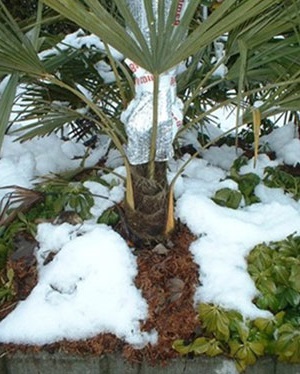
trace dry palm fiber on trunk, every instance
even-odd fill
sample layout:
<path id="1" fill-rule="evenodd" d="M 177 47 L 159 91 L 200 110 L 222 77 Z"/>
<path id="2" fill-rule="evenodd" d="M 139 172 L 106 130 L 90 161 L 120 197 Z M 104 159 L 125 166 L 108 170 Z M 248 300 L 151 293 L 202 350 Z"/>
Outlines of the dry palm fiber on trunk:
<path id="1" fill-rule="evenodd" d="M 136 243 L 142 242 L 144 243 L 163 240 L 165 229 L 165 225 L 167 213 L 167 204 L 169 187 L 166 176 L 166 162 L 155 162 L 155 174 L 153 179 L 148 178 L 148 164 L 131 166 L 132 177 L 135 206 L 135 210 L 130 209 L 127 205 L 125 209 L 125 216 L 131 240 Z"/>

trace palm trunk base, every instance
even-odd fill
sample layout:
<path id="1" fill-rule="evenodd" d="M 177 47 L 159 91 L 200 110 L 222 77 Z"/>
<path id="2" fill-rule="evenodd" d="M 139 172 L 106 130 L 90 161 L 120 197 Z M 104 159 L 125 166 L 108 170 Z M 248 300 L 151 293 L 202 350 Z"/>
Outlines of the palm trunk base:
<path id="1" fill-rule="evenodd" d="M 166 175 L 166 162 L 155 163 L 155 174 L 153 179 L 148 179 L 148 164 L 135 166 L 131 166 L 133 190 L 135 204 L 135 208 L 133 211 L 129 206 L 125 206 L 125 217 L 130 240 L 137 246 L 146 246 L 163 241 L 165 238 L 165 234 L 167 215 L 168 193 L 168 185 Z"/>

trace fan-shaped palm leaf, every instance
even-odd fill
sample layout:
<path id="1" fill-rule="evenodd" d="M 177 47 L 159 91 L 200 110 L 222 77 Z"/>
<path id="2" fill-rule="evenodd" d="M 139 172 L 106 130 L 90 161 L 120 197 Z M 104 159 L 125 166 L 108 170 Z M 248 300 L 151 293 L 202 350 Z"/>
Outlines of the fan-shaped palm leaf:
<path id="1" fill-rule="evenodd" d="M 277 4 L 274 0 L 258 0 L 246 1 L 226 0 L 206 21 L 201 23 L 189 36 L 185 38 L 188 25 L 199 2 L 198 0 L 191 1 L 179 27 L 173 27 L 177 1 L 173 0 L 168 19 L 164 20 L 164 10 L 163 5 L 158 7 L 157 28 L 153 19 L 152 8 L 152 0 L 140 0 L 144 2 L 150 27 L 150 47 L 137 24 L 123 0 L 114 0 L 126 22 L 127 27 L 132 31 L 134 38 L 128 35 L 126 28 L 114 19 L 99 2 L 91 0 L 45 0 L 46 4 L 87 30 L 97 35 L 105 42 L 109 44 L 134 61 L 152 73 L 161 73 L 169 69 L 213 42 L 219 36 L 236 28 L 248 20 L 252 19 L 263 12 L 272 11 Z"/>

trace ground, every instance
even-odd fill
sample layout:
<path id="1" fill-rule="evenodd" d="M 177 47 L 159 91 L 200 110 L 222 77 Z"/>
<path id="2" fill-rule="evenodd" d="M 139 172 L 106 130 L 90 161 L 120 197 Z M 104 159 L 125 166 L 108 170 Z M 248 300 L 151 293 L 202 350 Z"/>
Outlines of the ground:
<path id="1" fill-rule="evenodd" d="M 159 343 L 138 349 L 129 344 L 128 339 L 116 338 L 124 333 L 102 334 L 83 340 L 62 336 L 66 340 L 50 344 L 33 345 L 1 344 L 0 352 L 29 351 L 42 351 L 101 355 L 105 353 L 118 352 L 132 362 L 147 361 L 151 363 L 164 362 L 179 355 L 171 346 L 177 338 L 192 341 L 203 333 L 198 322 L 195 302 L 208 303 L 239 311 L 246 318 L 268 317 L 269 312 L 256 307 L 253 302 L 258 292 L 247 270 L 247 256 L 258 243 L 281 240 L 294 233 L 299 233 L 300 221 L 299 191 L 300 141 L 295 136 L 295 126 L 287 125 L 274 131 L 264 142 L 276 153 L 269 154 L 259 153 L 255 168 L 250 154 L 245 165 L 233 168 L 233 163 L 243 152 L 225 144 L 207 149 L 201 157 L 193 159 L 176 182 L 174 193 L 176 201 L 175 211 L 178 221 L 174 233 L 168 242 L 153 248 L 135 249 L 108 226 L 99 224 L 97 220 L 106 209 L 122 202 L 124 191 L 123 184 L 115 181 L 115 175 L 104 175 L 108 178 L 104 185 L 94 181 L 84 182 L 96 198 L 91 211 L 93 216 L 92 229 L 78 223 L 76 216 L 65 215 L 53 225 L 42 222 L 40 235 L 35 238 L 20 233 L 14 239 L 14 250 L 9 259 L 9 265 L 14 271 L 14 298 L 0 306 L 1 341 L 17 341 L 25 337 L 23 328 L 26 328 L 26 337 L 32 338 L 47 325 L 47 335 L 52 327 L 59 328 L 60 323 L 68 323 L 68 317 L 79 316 L 74 326 L 87 322 L 80 313 L 98 307 L 90 316 L 101 321 L 101 312 L 107 305 L 117 305 L 112 316 L 113 322 L 122 322 L 124 314 L 122 301 L 119 294 L 112 295 L 118 302 L 109 304 L 110 300 L 102 296 L 97 285 L 102 283 L 97 280 L 84 289 L 95 291 L 75 310 L 76 298 L 68 297 L 68 285 L 73 285 L 72 271 L 68 273 L 70 261 L 77 261 L 77 280 L 81 281 L 81 276 L 91 266 L 99 272 L 99 262 L 111 261 L 107 248 L 120 257 L 116 257 L 120 271 L 113 273 L 110 266 L 106 266 L 109 276 L 103 283 L 105 292 L 131 262 L 131 269 L 127 278 L 129 286 L 134 280 L 136 293 L 141 293 L 140 303 L 143 317 L 135 312 L 138 308 L 131 298 L 127 297 L 132 308 L 126 308 L 141 322 L 141 330 L 148 332 L 156 329 Z M 30 149 L 14 142 L 8 142 L 4 157 L 0 160 L 1 182 L 5 185 L 20 184 L 26 188 L 32 188 L 31 181 L 37 170 L 42 174 L 49 173 L 50 157 L 54 152 L 46 151 L 56 145 L 58 149 L 66 149 L 66 144 L 53 137 L 32 142 Z M 41 328 L 36 328 L 38 312 L 44 307 L 53 312 L 52 303 L 45 303 L 45 293 L 34 303 L 28 296 L 37 282 L 37 278 L 43 281 L 41 287 L 52 287 L 58 298 L 49 300 L 61 302 L 62 308 L 68 306 L 67 317 L 60 321 L 55 318 L 65 315 L 59 311 L 39 319 Z M 245 199 L 234 208 L 214 202 L 215 193 L 223 189 L 232 192 L 243 191 Z M 45 264 L 55 263 L 61 253 L 64 260 L 60 272 L 54 272 L 54 277 L 64 273 L 60 279 L 45 280 Z M 174 177 L 178 169 L 191 156 L 184 154 L 181 158 L 170 161 L 169 170 L 170 178 Z M 92 247 L 90 262 L 82 260 L 82 242 L 78 238 L 84 239 L 84 245 Z M 33 307 L 25 313 L 9 313 L 20 309 L 17 305 L 18 301 L 24 300 Z M 63 238 L 53 237 L 61 223 L 67 221 L 69 226 L 63 233 Z M 276 172 L 271 186 L 265 183 L 266 167 Z M 250 178 L 259 184 L 249 192 L 241 182 Z M 35 250 L 37 246 L 44 255 L 49 247 L 57 250 L 44 257 L 36 256 Z M 280 169 L 288 172 L 291 178 L 281 179 Z M 26 171 L 26 180 L 17 180 L 21 174 L 21 170 Z M 68 333 L 73 333 L 75 329 L 73 324 L 67 326 Z M 45 149 L 42 160 L 40 156 L 40 142 Z M 66 289 L 68 305 L 60 291 Z M 110 331 L 110 320 L 101 331 Z M 70 159 L 70 168 L 76 166 L 72 155 Z M 246 202 L 246 198 L 254 197 L 255 201 Z M 129 320 L 129 333 L 134 325 Z M 99 247 L 97 238 L 105 242 Z M 14 315 L 8 322 L 4 317 Z M 66 258 L 66 252 L 73 255 Z M 92 332 L 100 331 L 92 327 Z M 76 236 L 68 235 L 74 231 Z M 57 174 L 62 170 L 54 169 Z M 147 311 L 142 305 L 148 305 Z M 78 224 L 75 231 L 73 224 Z"/>
<path id="2" fill-rule="evenodd" d="M 58 351 L 63 351 L 68 353 L 101 355 L 106 353 L 119 352 L 131 362 L 139 362 L 146 360 L 151 363 L 164 362 L 179 355 L 172 347 L 172 343 L 177 339 L 189 339 L 194 337 L 198 328 L 197 314 L 194 305 L 193 299 L 199 276 L 198 267 L 193 261 L 189 247 L 194 238 L 187 227 L 178 222 L 175 231 L 166 245 L 158 245 L 151 250 L 147 249 L 139 249 L 134 252 L 137 258 L 138 272 L 135 282 L 137 287 L 142 290 L 142 295 L 147 301 L 149 308 L 149 317 L 142 327 L 143 331 L 158 330 L 159 338 L 157 345 L 148 345 L 142 349 L 135 349 L 130 345 L 110 334 L 101 334 L 91 339 L 76 341 L 64 341 L 43 346 L 37 346 L 5 344 L 0 345 L 2 351 L 12 353 L 18 350 L 34 352 L 42 350 L 51 352 Z M 0 307 L 0 319 L 2 319 L 14 309 L 18 301 L 26 298 L 37 282 L 37 275 L 36 262 L 33 252 L 36 243 L 32 238 L 21 237 L 16 240 L 17 251 L 10 257 L 10 263 L 15 272 L 15 286 L 17 293 L 13 299 Z"/>

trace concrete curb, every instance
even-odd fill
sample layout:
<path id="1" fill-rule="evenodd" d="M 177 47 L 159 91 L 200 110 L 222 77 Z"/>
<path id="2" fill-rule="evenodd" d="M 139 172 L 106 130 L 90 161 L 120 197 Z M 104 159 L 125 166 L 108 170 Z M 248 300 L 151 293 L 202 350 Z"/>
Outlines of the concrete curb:
<path id="1" fill-rule="evenodd" d="M 132 365 L 117 355 L 110 355 L 98 357 L 94 356 L 77 356 L 60 353 L 52 354 L 44 352 L 39 353 L 18 353 L 11 355 L 5 355 L 0 358 L 0 374 L 66 374 L 70 373 L 75 374 L 238 374 L 233 361 L 222 357 L 210 358 L 203 356 L 192 359 L 180 358 L 171 361 L 168 366 L 162 367 L 158 366 L 152 367 L 145 363 Z M 255 365 L 248 368 L 245 374 L 300 374 L 300 365 L 294 365 L 278 363 L 272 358 L 267 357 L 258 361 Z"/>

